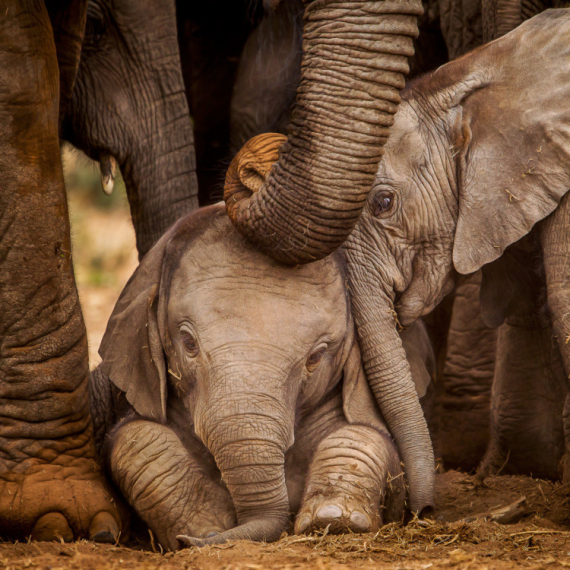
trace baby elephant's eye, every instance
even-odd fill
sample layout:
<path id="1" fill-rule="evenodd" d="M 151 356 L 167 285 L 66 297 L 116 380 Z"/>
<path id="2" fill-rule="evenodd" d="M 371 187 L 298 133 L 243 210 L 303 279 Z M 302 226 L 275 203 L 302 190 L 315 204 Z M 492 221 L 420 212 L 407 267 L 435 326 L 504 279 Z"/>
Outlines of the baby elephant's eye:
<path id="1" fill-rule="evenodd" d="M 181 338 L 184 348 L 190 357 L 194 358 L 198 355 L 199 351 L 198 343 L 193 335 L 187 331 L 181 331 Z"/>
<path id="2" fill-rule="evenodd" d="M 379 216 L 388 212 L 392 209 L 394 201 L 394 197 L 393 193 L 386 191 L 381 191 L 374 196 L 373 203 L 373 212 L 375 217 Z"/>
<path id="3" fill-rule="evenodd" d="M 307 359 L 306 363 L 306 367 L 309 372 L 313 372 L 316 368 L 324 355 L 326 351 L 327 347 L 326 345 L 322 345 L 312 352 Z"/>

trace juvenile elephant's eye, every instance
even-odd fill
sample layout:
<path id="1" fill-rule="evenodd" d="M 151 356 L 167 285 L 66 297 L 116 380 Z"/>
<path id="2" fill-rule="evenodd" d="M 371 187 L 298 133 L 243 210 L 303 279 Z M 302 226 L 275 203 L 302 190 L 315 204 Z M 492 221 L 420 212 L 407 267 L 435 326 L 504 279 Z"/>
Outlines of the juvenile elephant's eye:
<path id="1" fill-rule="evenodd" d="M 186 331 L 181 331 L 181 338 L 184 348 L 190 357 L 194 358 L 198 355 L 199 351 L 198 344 L 194 336 L 190 333 Z"/>
<path id="2" fill-rule="evenodd" d="M 87 19 L 86 24 L 84 38 L 84 44 L 91 45 L 89 46 L 98 44 L 102 37 L 104 33 L 105 29 L 105 24 L 102 18 L 89 15 Z"/>
<path id="3" fill-rule="evenodd" d="M 315 370 L 325 353 L 327 348 L 325 345 L 319 347 L 311 353 L 307 359 L 306 363 L 306 367 L 309 372 L 313 372 Z"/>
<path id="4" fill-rule="evenodd" d="M 374 196 L 373 203 L 373 210 L 374 216 L 378 216 L 387 212 L 388 212 L 392 209 L 394 201 L 394 195 L 390 192 L 382 191 Z"/>

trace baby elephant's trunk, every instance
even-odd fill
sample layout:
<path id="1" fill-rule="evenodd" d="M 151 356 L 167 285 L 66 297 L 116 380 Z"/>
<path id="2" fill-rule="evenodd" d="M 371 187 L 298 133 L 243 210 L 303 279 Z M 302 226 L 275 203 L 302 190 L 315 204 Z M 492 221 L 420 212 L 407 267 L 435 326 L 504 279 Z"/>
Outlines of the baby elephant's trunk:
<path id="1" fill-rule="evenodd" d="M 214 412 L 211 407 L 203 422 L 196 422 L 197 432 L 214 456 L 222 477 L 232 497 L 238 518 L 238 526 L 215 536 L 204 539 L 182 540 L 184 544 L 203 545 L 220 543 L 230 540 L 246 539 L 256 541 L 275 541 L 288 528 L 290 521 L 288 496 L 285 479 L 284 458 L 292 430 L 292 421 L 284 410 L 276 409 L 275 399 L 269 397 L 265 394 L 249 394 L 245 397 L 226 402 L 217 401 Z"/>

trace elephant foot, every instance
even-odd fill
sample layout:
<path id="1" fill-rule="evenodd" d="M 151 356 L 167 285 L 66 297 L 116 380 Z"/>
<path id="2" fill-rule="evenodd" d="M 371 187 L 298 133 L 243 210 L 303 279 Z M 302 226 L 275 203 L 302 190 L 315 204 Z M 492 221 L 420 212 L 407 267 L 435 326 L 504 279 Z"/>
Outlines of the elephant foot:
<path id="1" fill-rule="evenodd" d="M 327 529 L 332 533 L 352 532 L 356 533 L 375 532 L 383 523 L 383 519 L 392 520 L 403 508 L 403 493 L 399 487 L 404 485 L 395 476 L 401 472 L 398 456 L 393 443 L 388 436 L 368 427 L 356 425 L 346 425 L 327 437 L 320 443 L 312 462 L 300 510 L 296 518 L 295 533 L 301 533 Z"/>
<path id="2" fill-rule="evenodd" d="M 300 534 L 328 528 L 330 533 L 337 534 L 347 532 L 360 533 L 373 532 L 381 526 L 382 522 L 380 514 L 373 512 L 369 505 L 360 502 L 352 497 L 340 496 L 334 498 L 321 495 L 316 495 L 305 501 L 296 518 L 295 527 L 295 533 Z"/>
<path id="3" fill-rule="evenodd" d="M 3 538 L 25 538 L 29 536 L 36 541 L 60 541 L 69 542 L 76 538 L 86 538 L 99 542 L 115 542 L 120 538 L 121 516 L 120 508 L 100 475 L 98 465 L 92 460 L 83 458 L 75 459 L 70 457 L 64 465 L 36 463 L 21 474 L 15 471 L 2 473 L 0 477 L 0 532 Z"/>

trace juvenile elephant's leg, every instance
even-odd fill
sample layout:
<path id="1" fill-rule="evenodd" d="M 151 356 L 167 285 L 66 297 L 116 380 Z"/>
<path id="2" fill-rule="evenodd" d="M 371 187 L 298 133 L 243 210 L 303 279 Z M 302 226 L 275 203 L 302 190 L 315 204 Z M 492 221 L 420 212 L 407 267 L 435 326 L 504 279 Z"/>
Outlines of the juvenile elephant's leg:
<path id="1" fill-rule="evenodd" d="M 469 470 L 477 467 L 486 451 L 489 441 L 490 419 L 490 400 L 495 364 L 497 331 L 486 326 L 482 320 L 479 298 L 481 278 L 479 271 L 457 288 L 447 342 L 447 354 L 442 376 L 442 386 L 438 392 L 439 408 L 439 449 L 444 465 L 448 468 L 458 468 Z"/>
<path id="2" fill-rule="evenodd" d="M 204 458 L 187 450 L 173 430 L 161 424 L 142 420 L 136 420 L 120 426 L 114 434 L 109 463 L 113 477 L 126 499 L 148 525 L 164 547 L 173 550 L 180 548 L 176 536 L 181 535 L 204 537 L 233 528 L 237 523 L 235 512 L 231 498 L 225 486 L 221 482 L 220 474 L 213 464 L 209 465 Z"/>
<path id="3" fill-rule="evenodd" d="M 310 467 L 300 510 L 296 519 L 295 530 L 297 534 L 317 529 L 323 529 L 330 525 L 331 532 L 373 532 L 385 522 L 398 519 L 403 512 L 405 497 L 404 482 L 399 457 L 394 444 L 389 436 L 367 426 L 346 424 L 323 440 L 318 447 Z"/>
<path id="4" fill-rule="evenodd" d="M 540 224 L 540 233 L 546 279 L 548 305 L 552 320 L 553 328 L 563 360 L 566 378 L 570 378 L 570 235 L 570 194 L 566 194 L 555 211 Z M 563 479 L 565 484 L 570 482 L 570 420 L 568 412 L 570 405 L 566 405 L 564 414 L 565 452 L 563 462 Z"/>
<path id="5" fill-rule="evenodd" d="M 78 535 L 113 542 L 119 534 L 120 517 L 96 463 L 88 399 L 87 339 L 72 270 L 69 222 L 58 139 L 59 77 L 52 27 L 43 2 L 31 0 L 3 2 L 0 23 L 0 252 L 0 533 L 3 537 L 71 540 Z"/>
<path id="6" fill-rule="evenodd" d="M 484 477 L 498 472 L 524 474 L 555 479 L 559 476 L 559 463 L 563 453 L 564 441 L 562 426 L 562 412 L 566 391 L 566 381 L 560 354 L 548 322 L 528 315 L 519 318 L 511 317 L 499 329 L 496 371 L 492 392 L 491 424 L 491 440 L 489 448 L 479 470 L 479 476 Z"/>

